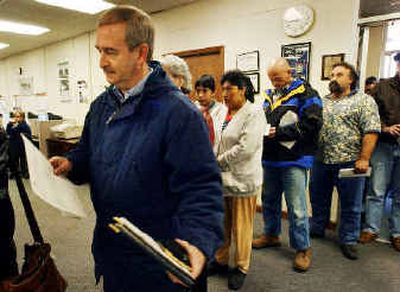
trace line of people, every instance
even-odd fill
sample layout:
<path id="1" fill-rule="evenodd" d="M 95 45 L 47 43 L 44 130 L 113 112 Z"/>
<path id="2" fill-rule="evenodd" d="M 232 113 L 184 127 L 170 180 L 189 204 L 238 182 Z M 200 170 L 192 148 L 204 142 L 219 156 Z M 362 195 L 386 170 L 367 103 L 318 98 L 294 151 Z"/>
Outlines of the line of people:
<path id="1" fill-rule="evenodd" d="M 264 113 L 271 127 L 268 134 L 259 127 L 267 127 L 256 115 L 247 121 L 244 117 L 241 130 L 233 134 L 225 129 L 236 112 L 231 103 L 231 83 L 224 84 L 226 77 L 240 72 L 228 72 L 221 78 L 222 94 L 228 110 L 222 123 L 220 113 L 211 115 L 216 121 L 210 131 L 214 131 L 216 144 L 214 150 L 221 170 L 225 202 L 225 244 L 219 248 L 209 267 L 209 274 L 228 274 L 229 248 L 232 241 L 235 245 L 234 269 L 229 272 L 228 283 L 229 289 L 238 289 L 242 286 L 250 264 L 250 245 L 253 229 L 255 197 L 263 184 L 262 198 L 264 225 L 264 234 L 251 242 L 254 249 L 280 246 L 282 196 L 284 192 L 288 212 L 290 245 L 296 252 L 292 268 L 303 273 L 309 269 L 312 257 L 310 237 L 323 238 L 329 223 L 333 188 L 337 188 L 340 206 L 339 233 L 340 249 L 346 258 L 353 260 L 358 258 L 356 244 L 370 242 L 377 237 L 382 216 L 383 200 L 389 189 L 398 194 L 393 202 L 391 232 L 394 249 L 400 250 L 398 228 L 399 189 L 396 185 L 400 178 L 397 167 L 398 159 L 398 117 L 392 116 L 388 123 L 388 103 L 396 101 L 394 91 L 391 98 L 387 100 L 388 93 L 374 94 L 376 100 L 358 90 L 358 75 L 353 66 L 347 63 L 340 63 L 333 66 L 329 88 L 330 94 L 322 98 L 307 82 L 292 77 L 290 67 L 285 59 L 277 59 L 267 70 L 274 89 L 264 92 Z M 339 178 L 339 169 L 354 167 L 354 172 L 360 174 L 367 173 L 372 155 L 372 170 L 371 187 L 368 186 L 366 229 L 360 235 L 363 194 L 366 183 L 366 177 Z M 212 110 L 218 103 L 210 97 L 215 89 L 212 77 L 205 75 L 195 84 L 196 96 L 203 110 Z M 312 210 L 312 218 L 308 216 L 306 196 L 308 169 L 310 173 L 309 187 Z M 390 85 L 398 90 L 398 75 L 377 87 Z M 228 145 L 228 151 L 228 163 L 221 159 L 220 149 Z M 252 192 L 247 187 L 252 184 L 258 191 Z M 262 161 L 259 157 L 263 140 Z M 246 196 L 254 201 L 244 203 Z M 260 179 L 262 162 L 264 177 Z M 382 147 L 386 147 L 386 152 L 382 154 Z M 243 106 L 241 118 L 246 111 Z M 235 188 L 232 192 L 232 180 Z M 374 221 L 371 228 L 371 216 Z M 208 93 L 209 98 L 203 98 Z M 379 137 L 380 141 L 375 149 Z"/>
<path id="2" fill-rule="evenodd" d="M 217 251 L 208 268 L 208 276 L 216 273 L 228 275 L 228 289 L 236 290 L 241 288 L 249 271 L 252 245 L 255 248 L 280 245 L 279 237 L 281 226 L 281 205 L 282 195 L 284 191 L 289 211 L 291 244 L 297 251 L 294 264 L 298 270 L 307 270 L 311 262 L 311 254 L 306 199 L 306 190 L 307 168 L 311 167 L 313 156 L 317 148 L 318 133 L 322 125 L 322 104 L 317 92 L 307 83 L 293 78 L 291 74 L 291 69 L 285 59 L 279 58 L 272 63 L 268 70 L 268 74 L 275 89 L 266 93 L 263 107 L 254 104 L 253 88 L 247 77 L 241 71 L 230 71 L 225 73 L 221 79 L 222 95 L 227 108 L 223 122 L 214 122 L 214 130 L 217 137 L 214 149 L 218 164 L 221 170 L 223 190 L 225 202 L 225 238 L 224 243 Z M 257 196 L 263 192 L 263 206 L 265 222 L 265 234 L 253 241 L 253 225 Z M 212 98 L 204 98 L 204 91 L 210 96 L 215 88 L 206 86 L 202 81 L 210 76 L 203 76 L 195 86 L 196 93 L 201 106 L 211 111 L 216 103 Z M 229 249 L 233 243 L 234 250 L 234 268 L 229 271 Z M 211 113 L 218 121 L 223 120 Z"/>
<path id="3" fill-rule="evenodd" d="M 329 220 L 329 207 L 333 186 L 337 185 L 341 206 L 339 237 L 343 254 L 350 259 L 358 258 L 355 247 L 359 233 L 363 178 L 337 179 L 337 172 L 342 167 L 354 166 L 357 173 L 365 173 L 381 128 L 398 143 L 399 127 L 398 109 L 392 112 L 393 99 L 379 104 L 379 110 L 385 108 L 388 113 L 384 120 L 379 120 L 378 107 L 372 98 L 359 92 L 356 85 L 358 78 L 353 66 L 343 62 L 334 66 L 329 85 L 330 94 L 323 98 L 305 81 L 294 78 L 286 59 L 278 58 L 268 67 L 268 75 L 275 89 L 264 92 L 265 103 L 259 106 L 254 102 L 254 91 L 248 77 L 236 70 L 226 72 L 221 79 L 223 104 L 214 100 L 215 82 L 211 76 L 203 76 L 194 84 L 201 112 L 183 93 L 191 84 L 187 68 L 183 70 L 167 64 L 181 62 L 174 58 L 166 58 L 160 63 L 152 60 L 154 41 L 154 28 L 150 16 L 139 9 L 129 6 L 117 6 L 103 13 L 98 20 L 96 35 L 96 48 L 100 54 L 99 64 L 111 86 L 93 102 L 87 115 L 81 139 L 77 147 L 63 157 L 54 157 L 50 159 L 55 175 L 67 175 L 73 182 L 89 182 L 96 218 L 92 249 L 95 261 L 95 275 L 97 282 L 102 278 L 105 292 L 124 291 L 189 291 L 175 277 L 166 274 L 164 269 L 137 247 L 112 233 L 107 226 L 114 216 L 124 216 L 157 240 L 174 239 L 188 253 L 193 277 L 198 281 L 191 291 L 205 291 L 207 286 L 205 265 L 209 262 L 208 273 L 228 273 L 228 287 L 234 290 L 241 289 L 249 269 L 252 248 L 262 248 L 280 245 L 282 196 L 284 192 L 288 210 L 290 245 L 296 251 L 293 266 L 297 271 L 305 272 L 309 269 L 312 257 L 310 235 L 322 237 Z M 264 234 L 253 240 L 253 224 L 256 206 L 256 198 L 262 191 Z M 313 217 L 309 219 L 306 203 L 307 172 L 311 168 L 311 197 Z M 235 248 L 233 270 L 228 269 L 230 246 Z M 399 84 L 399 74 L 390 86 Z M 390 144 L 391 149 L 398 149 L 398 144 Z M 396 248 L 397 234 L 393 233 Z"/>
<path id="4" fill-rule="evenodd" d="M 245 82 L 246 78 L 240 71 L 228 71 L 221 79 L 223 103 L 215 101 L 215 82 L 212 76 L 204 75 L 195 82 L 195 102 L 201 110 L 209 128 L 209 135 L 222 175 L 223 192 L 225 200 L 225 240 L 208 267 L 208 274 L 229 274 L 228 283 L 229 289 L 239 289 L 243 284 L 250 265 L 250 246 L 256 249 L 280 246 L 282 196 L 284 192 L 288 213 L 290 246 L 297 251 L 292 265 L 296 271 L 305 272 L 311 267 L 312 255 L 310 237 L 322 239 L 329 224 L 333 188 L 337 188 L 340 206 L 339 233 L 340 249 L 346 258 L 353 260 L 358 258 L 356 244 L 370 242 L 377 237 L 377 231 L 364 230 L 360 237 L 362 203 L 365 188 L 372 191 L 368 194 L 367 211 L 373 207 L 377 197 L 374 185 L 370 188 L 364 176 L 351 178 L 339 178 L 339 169 L 354 167 L 355 172 L 361 174 L 368 171 L 372 154 L 378 155 L 379 148 L 374 151 L 378 138 L 385 139 L 390 128 L 393 136 L 398 135 L 395 117 L 390 121 L 394 126 L 384 129 L 381 136 L 381 120 L 385 111 L 378 96 L 388 96 L 388 94 L 374 94 L 376 100 L 358 90 L 358 76 L 354 66 L 344 62 L 333 66 L 329 88 L 330 94 L 322 98 L 307 82 L 293 78 L 291 68 L 285 59 L 279 58 L 268 67 L 268 74 L 274 88 L 263 92 L 263 107 L 266 120 L 271 126 L 268 133 L 262 132 L 259 126 L 267 128 L 266 123 L 253 116 L 246 121 L 246 103 L 254 102 L 254 97 L 246 94 L 246 85 L 249 93 L 253 87 Z M 167 56 L 164 64 L 172 79 L 190 80 L 190 73 L 184 60 L 174 56 Z M 252 241 L 255 199 L 262 186 L 263 217 L 265 225 L 263 234 Z M 388 172 L 384 190 L 379 193 L 379 201 L 375 210 L 383 211 L 383 200 L 389 188 L 396 191 L 396 187 L 390 185 L 397 180 L 394 171 L 392 183 Z M 234 243 L 235 254 L 234 269 L 228 269 L 230 243 Z M 375 184 L 378 176 L 382 185 L 381 167 L 374 166 L 370 183 Z M 392 226 L 392 240 L 395 250 L 399 249 L 395 218 Z M 312 217 L 308 217 L 306 187 L 309 186 L 312 211 Z M 241 76 L 244 82 L 225 83 L 227 76 Z M 228 125 L 237 111 L 242 114 L 235 118 L 235 126 Z M 389 81 L 395 89 L 398 75 Z M 382 216 L 375 216 L 375 225 L 379 226 Z M 242 118 L 241 131 L 233 131 Z M 226 159 L 221 161 L 221 151 L 229 153 Z M 394 201 L 393 214 L 397 214 L 398 201 Z M 243 90 L 242 99 L 239 93 L 231 93 L 236 89 Z M 396 148 L 399 143 L 392 138 L 392 146 Z M 242 101 L 235 107 L 235 98 Z M 262 152 L 262 160 L 257 156 Z M 391 153 L 396 156 L 395 148 Z"/>

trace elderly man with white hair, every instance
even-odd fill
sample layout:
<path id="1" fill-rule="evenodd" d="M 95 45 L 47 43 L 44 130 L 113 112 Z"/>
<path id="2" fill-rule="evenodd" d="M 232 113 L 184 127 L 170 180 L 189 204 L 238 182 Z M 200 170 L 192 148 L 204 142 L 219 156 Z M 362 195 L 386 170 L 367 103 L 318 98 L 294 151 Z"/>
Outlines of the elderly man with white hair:
<path id="1" fill-rule="evenodd" d="M 273 61 L 268 69 L 268 75 L 275 89 L 264 92 L 264 109 L 267 120 L 271 127 L 269 135 L 264 138 L 263 158 L 264 174 L 264 187 L 262 199 L 263 205 L 263 214 L 265 225 L 264 234 L 253 241 L 253 248 L 261 248 L 281 245 L 279 237 L 281 230 L 281 209 L 282 193 L 284 192 L 288 209 L 290 244 L 296 251 L 293 267 L 297 271 L 304 272 L 309 269 L 311 262 L 311 253 L 309 233 L 309 225 L 306 202 L 306 192 L 307 170 L 312 166 L 313 156 L 316 150 L 318 141 L 318 134 L 322 124 L 322 104 L 319 95 L 306 81 L 293 78 L 289 64 L 285 59 L 280 58 Z"/>

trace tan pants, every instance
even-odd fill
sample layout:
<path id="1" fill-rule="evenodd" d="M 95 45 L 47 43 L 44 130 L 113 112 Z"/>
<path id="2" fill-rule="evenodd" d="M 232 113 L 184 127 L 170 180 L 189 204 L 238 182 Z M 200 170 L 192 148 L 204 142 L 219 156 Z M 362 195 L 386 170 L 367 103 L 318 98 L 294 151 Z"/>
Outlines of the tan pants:
<path id="1" fill-rule="evenodd" d="M 248 272 L 250 264 L 253 234 L 253 225 L 255 214 L 257 196 L 250 196 L 248 197 L 225 197 L 224 239 L 224 243 L 216 252 L 215 258 L 218 263 L 222 265 L 227 265 L 229 262 L 229 251 L 232 239 L 234 244 L 235 252 L 234 264 L 244 273 Z"/>

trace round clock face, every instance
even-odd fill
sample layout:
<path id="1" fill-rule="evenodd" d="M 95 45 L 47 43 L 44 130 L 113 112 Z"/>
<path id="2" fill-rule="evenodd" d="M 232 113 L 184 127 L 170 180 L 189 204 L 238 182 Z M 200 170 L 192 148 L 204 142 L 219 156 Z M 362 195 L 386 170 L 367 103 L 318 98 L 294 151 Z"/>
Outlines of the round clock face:
<path id="1" fill-rule="evenodd" d="M 286 34 L 292 37 L 296 37 L 301 35 L 308 31 L 313 23 L 314 19 L 314 12 L 309 6 L 305 5 L 301 5 L 292 7 L 286 9 L 282 17 L 283 21 L 283 29 Z"/>

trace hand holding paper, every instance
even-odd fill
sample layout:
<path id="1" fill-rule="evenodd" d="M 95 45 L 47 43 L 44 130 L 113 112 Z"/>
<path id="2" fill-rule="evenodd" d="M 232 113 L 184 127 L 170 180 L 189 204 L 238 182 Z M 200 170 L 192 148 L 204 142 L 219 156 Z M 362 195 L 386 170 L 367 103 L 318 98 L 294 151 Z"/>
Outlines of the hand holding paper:
<path id="1" fill-rule="evenodd" d="M 54 156 L 49 161 L 53 168 L 54 174 L 58 176 L 61 175 L 67 174 L 72 168 L 72 164 L 68 159 L 64 157 Z"/>
<path id="2" fill-rule="evenodd" d="M 78 188 L 65 178 L 57 176 L 53 173 L 53 168 L 49 162 L 37 148 L 23 135 L 22 135 L 26 152 L 31 185 L 33 192 L 46 202 L 55 207 L 61 210 L 75 215 L 81 217 L 86 217 L 83 207 L 78 197 Z"/>

